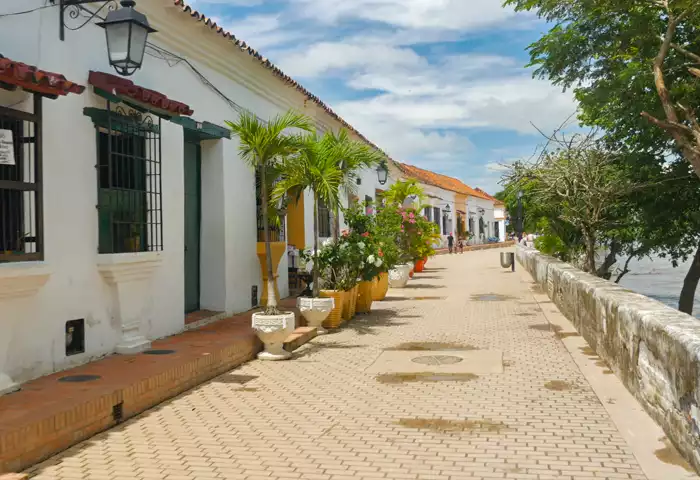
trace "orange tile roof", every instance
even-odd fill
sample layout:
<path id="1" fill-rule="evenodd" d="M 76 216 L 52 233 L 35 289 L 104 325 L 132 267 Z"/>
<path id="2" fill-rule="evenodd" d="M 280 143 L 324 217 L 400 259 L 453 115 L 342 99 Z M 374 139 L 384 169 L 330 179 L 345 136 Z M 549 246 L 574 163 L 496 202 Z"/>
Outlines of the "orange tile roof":
<path id="1" fill-rule="evenodd" d="M 407 177 L 415 179 L 422 183 L 435 186 L 446 190 L 487 200 L 498 201 L 482 190 L 472 188 L 455 178 L 425 170 L 411 165 L 395 162 L 397 166 Z"/>

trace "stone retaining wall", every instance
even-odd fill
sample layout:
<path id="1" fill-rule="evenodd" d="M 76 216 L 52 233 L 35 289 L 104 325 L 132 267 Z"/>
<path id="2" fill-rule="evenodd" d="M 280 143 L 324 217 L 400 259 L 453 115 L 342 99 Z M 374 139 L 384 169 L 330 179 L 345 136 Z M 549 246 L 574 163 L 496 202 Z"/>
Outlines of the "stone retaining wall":
<path id="1" fill-rule="evenodd" d="M 633 292 L 613 283 L 585 273 L 567 264 L 542 254 L 531 248 L 518 246 L 516 255 L 518 260 L 527 270 L 600 357 L 610 364 L 615 373 L 661 427 L 683 455 L 700 471 L 700 321 L 649 298 Z"/>

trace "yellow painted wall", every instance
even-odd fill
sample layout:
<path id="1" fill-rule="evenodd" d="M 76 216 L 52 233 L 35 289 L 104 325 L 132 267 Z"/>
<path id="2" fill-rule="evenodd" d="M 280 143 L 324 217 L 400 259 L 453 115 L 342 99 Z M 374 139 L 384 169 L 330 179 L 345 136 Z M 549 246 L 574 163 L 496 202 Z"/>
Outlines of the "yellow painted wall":
<path id="1" fill-rule="evenodd" d="M 302 195 L 297 203 L 290 202 L 288 206 L 287 218 L 288 224 L 288 245 L 294 245 L 297 249 L 302 250 L 306 247 L 305 240 L 304 204 L 304 197 Z"/>

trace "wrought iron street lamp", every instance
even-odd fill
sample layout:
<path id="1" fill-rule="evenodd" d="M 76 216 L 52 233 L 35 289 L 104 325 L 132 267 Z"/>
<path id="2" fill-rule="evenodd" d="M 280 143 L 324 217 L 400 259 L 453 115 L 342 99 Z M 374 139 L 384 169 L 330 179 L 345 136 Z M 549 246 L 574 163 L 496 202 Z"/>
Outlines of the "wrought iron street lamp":
<path id="1" fill-rule="evenodd" d="M 108 11 L 107 17 L 96 25 L 105 29 L 106 34 L 109 63 L 120 75 L 129 76 L 141 67 L 149 34 L 157 31 L 150 26 L 145 15 L 134 9 L 136 2 L 132 0 L 120 0 L 121 8 L 116 9 L 116 0 L 51 0 L 59 3 L 60 30 L 59 35 L 62 41 L 65 37 L 65 28 L 76 30 L 83 27 L 94 18 L 106 7 Z M 76 28 L 65 27 L 65 14 L 68 9 L 72 9 L 68 13 L 70 17 L 75 19 L 81 16 L 81 12 L 87 12 L 88 19 Z M 95 12 L 90 12 L 84 9 L 83 4 L 103 3 Z"/>
<path id="2" fill-rule="evenodd" d="M 376 170 L 378 176 L 378 180 L 381 185 L 385 185 L 388 179 L 388 168 L 386 162 L 382 161 L 378 166 Z"/>

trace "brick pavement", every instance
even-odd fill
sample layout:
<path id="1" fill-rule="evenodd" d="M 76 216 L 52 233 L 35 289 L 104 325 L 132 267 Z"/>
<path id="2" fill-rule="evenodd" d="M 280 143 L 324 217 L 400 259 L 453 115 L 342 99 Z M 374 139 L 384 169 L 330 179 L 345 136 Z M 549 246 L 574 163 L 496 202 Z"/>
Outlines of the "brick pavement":
<path id="1" fill-rule="evenodd" d="M 365 479 L 592 479 L 646 479 L 632 452 L 558 336 L 550 330 L 545 317 L 522 276 L 505 272 L 499 267 L 497 250 L 433 258 L 404 290 L 392 290 L 385 302 L 375 303 L 374 313 L 354 320 L 340 331 L 319 337 L 298 350 L 294 360 L 279 363 L 255 361 L 196 388 L 27 471 L 38 480 L 61 479 L 119 480 L 124 479 L 295 479 L 322 480 Z M 384 350 L 408 342 L 442 342 L 483 349 L 503 350 L 505 373 L 433 382 L 379 382 L 375 376 L 364 372 Z"/>

